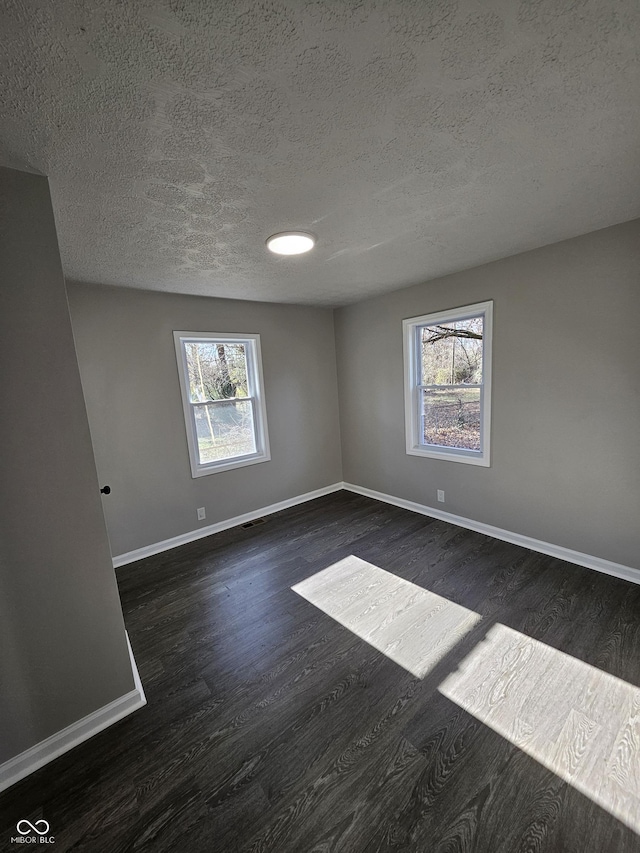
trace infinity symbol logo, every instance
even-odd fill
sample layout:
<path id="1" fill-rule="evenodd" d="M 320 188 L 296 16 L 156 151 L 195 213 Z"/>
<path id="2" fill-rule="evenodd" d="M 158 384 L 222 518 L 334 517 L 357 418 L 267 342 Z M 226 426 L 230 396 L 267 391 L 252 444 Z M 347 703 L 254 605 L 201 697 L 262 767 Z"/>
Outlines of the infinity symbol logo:
<path id="1" fill-rule="evenodd" d="M 23 819 L 18 822 L 16 826 L 17 831 L 21 834 L 24 835 L 34 832 L 40 835 L 46 835 L 49 831 L 49 823 L 43 819 L 36 821 L 34 825 L 30 821 Z M 42 829 L 37 827 L 45 827 Z"/>

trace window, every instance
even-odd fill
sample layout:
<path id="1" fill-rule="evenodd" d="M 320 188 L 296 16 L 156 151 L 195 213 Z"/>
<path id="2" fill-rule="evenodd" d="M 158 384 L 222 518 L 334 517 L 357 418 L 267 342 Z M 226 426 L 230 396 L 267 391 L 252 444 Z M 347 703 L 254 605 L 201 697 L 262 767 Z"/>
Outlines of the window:
<path id="1" fill-rule="evenodd" d="M 492 302 L 486 302 L 448 311 L 404 320 L 405 399 L 406 449 L 409 454 L 489 466 L 490 428 Z"/>
<path id="2" fill-rule="evenodd" d="M 263 386 L 259 335 L 174 332 L 175 342 L 192 474 L 193 478 L 221 471 L 265 461 L 270 459 Z"/>

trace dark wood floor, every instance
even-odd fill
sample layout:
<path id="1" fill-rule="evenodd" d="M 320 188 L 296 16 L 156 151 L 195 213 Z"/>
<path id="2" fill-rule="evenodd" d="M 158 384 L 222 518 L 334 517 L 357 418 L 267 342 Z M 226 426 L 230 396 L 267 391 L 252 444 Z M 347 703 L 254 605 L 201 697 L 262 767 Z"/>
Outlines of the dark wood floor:
<path id="1" fill-rule="evenodd" d="M 120 569 L 118 576 L 126 622 L 149 705 L 1 794 L 0 848 L 8 850 L 17 819 L 45 817 L 56 839 L 55 850 L 106 853 L 121 851 L 273 851 L 279 853 L 391 851 L 506 853 L 640 851 L 640 835 L 437 690 L 498 622 L 636 686 L 640 685 L 640 587 L 350 493 L 340 492 L 268 517 L 263 524 L 231 530 Z M 480 614 L 483 618 L 423 679 L 418 679 L 290 590 L 292 585 L 351 554 Z"/>

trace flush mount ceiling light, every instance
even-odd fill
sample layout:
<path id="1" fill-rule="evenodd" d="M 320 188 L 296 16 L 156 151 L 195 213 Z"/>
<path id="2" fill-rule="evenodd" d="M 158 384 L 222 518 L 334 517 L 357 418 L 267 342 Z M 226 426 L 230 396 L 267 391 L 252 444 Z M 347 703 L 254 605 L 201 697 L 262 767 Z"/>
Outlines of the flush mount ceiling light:
<path id="1" fill-rule="evenodd" d="M 278 232 L 267 239 L 266 244 L 269 250 L 274 253 L 282 255 L 295 255 L 304 253 L 309 251 L 314 247 L 316 240 L 315 236 L 307 232 L 299 231 Z"/>

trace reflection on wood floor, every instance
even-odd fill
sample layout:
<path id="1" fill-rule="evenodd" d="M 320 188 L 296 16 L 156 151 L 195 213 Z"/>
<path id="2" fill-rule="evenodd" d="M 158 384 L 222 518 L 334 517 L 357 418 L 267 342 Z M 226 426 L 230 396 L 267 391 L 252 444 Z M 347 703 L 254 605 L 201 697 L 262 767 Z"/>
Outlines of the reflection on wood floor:
<path id="1" fill-rule="evenodd" d="M 478 614 L 354 556 L 349 556 L 293 586 L 293 590 L 378 650 L 419 678 L 423 678 L 481 619 Z"/>
<path id="2" fill-rule="evenodd" d="M 303 853 L 411 851 L 418 853 L 537 853 L 640 853 L 640 836 L 631 827 L 638 788 L 638 709 L 635 699 L 640 681 L 640 587 L 356 495 L 342 492 L 269 516 L 263 526 L 236 528 L 122 568 L 117 572 L 126 621 L 149 705 L 0 794 L 0 849 L 7 849 L 18 819 L 47 819 L 57 852 L 107 853 L 185 851 Z M 362 637 L 304 598 L 317 578 L 316 593 L 340 563 L 356 575 L 365 561 L 396 590 L 409 589 L 386 572 L 422 589 L 412 601 L 434 604 L 432 626 L 442 626 L 447 601 L 456 642 L 446 640 L 424 667 L 414 654 L 409 671 L 370 644 L 398 652 L 418 627 L 405 612 L 399 621 L 359 619 Z M 406 629 L 395 646 L 388 632 L 393 621 Z M 335 597 L 343 623 L 355 615 Z M 606 728 L 607 747 L 592 748 Z M 357 581 L 343 601 L 357 599 Z"/>
<path id="3" fill-rule="evenodd" d="M 500 624 L 495 624 L 484 639 L 439 687 L 441 693 L 452 700 L 638 832 L 640 828 L 640 689 L 576 658 Z"/>

